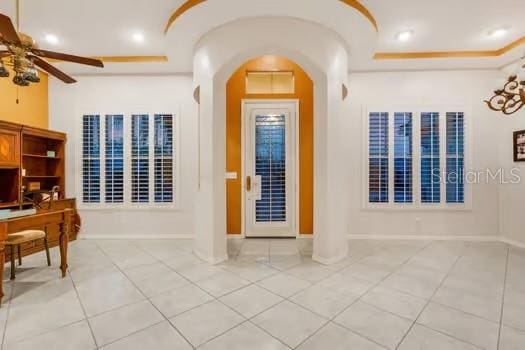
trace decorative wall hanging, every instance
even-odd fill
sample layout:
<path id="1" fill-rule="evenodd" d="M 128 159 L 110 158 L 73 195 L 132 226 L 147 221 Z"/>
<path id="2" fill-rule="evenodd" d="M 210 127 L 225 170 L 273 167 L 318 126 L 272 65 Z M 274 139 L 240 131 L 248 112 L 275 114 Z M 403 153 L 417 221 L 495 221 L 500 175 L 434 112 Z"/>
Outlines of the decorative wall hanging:
<path id="1" fill-rule="evenodd" d="M 525 104 L 525 80 L 521 81 L 519 80 L 517 75 L 509 77 L 503 88 L 494 91 L 494 96 L 488 100 L 485 101 L 491 110 L 501 112 L 506 115 L 510 115 L 521 109 Z"/>
<path id="2" fill-rule="evenodd" d="M 518 73 L 509 77 L 503 87 L 494 91 L 494 96 L 488 100 L 485 101 L 491 110 L 501 112 L 505 115 L 510 115 L 515 113 L 521 109 L 525 104 L 525 55 L 521 59 L 521 63 L 518 63 L 518 70 L 521 65 L 521 72 Z"/>

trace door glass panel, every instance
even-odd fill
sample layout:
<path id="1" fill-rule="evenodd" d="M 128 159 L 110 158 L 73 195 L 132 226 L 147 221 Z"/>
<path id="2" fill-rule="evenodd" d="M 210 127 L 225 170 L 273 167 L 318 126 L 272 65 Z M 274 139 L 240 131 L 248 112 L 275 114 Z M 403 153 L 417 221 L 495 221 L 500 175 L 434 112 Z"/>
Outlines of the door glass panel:
<path id="1" fill-rule="evenodd" d="M 256 222 L 284 222 L 287 220 L 286 215 L 286 142 L 285 138 L 286 130 L 285 115 L 256 115 L 255 128 L 255 174 L 261 177 L 260 189 L 260 200 L 256 200 L 255 210 Z"/>

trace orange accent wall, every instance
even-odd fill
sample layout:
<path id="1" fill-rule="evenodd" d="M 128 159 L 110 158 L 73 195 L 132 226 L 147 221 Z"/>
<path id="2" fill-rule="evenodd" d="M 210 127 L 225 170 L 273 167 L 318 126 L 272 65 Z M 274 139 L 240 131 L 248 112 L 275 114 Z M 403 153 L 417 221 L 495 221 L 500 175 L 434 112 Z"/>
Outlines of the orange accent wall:
<path id="1" fill-rule="evenodd" d="M 21 124 L 48 129 L 48 75 L 39 71 L 41 82 L 25 87 L 19 87 L 13 84 L 12 80 L 13 74 L 12 71 L 10 77 L 6 78 L 0 78 L 0 119 Z M 19 103 L 16 103 L 17 97 L 17 87 Z"/>
<path id="2" fill-rule="evenodd" d="M 242 194 L 241 182 L 243 175 L 242 166 L 241 133 L 242 129 L 241 114 L 241 100 L 250 98 L 257 99 L 299 99 L 299 186 L 299 233 L 304 234 L 313 234 L 313 82 L 303 69 L 293 62 L 285 58 L 276 56 L 263 56 L 244 63 L 232 76 L 227 83 L 226 126 L 226 164 L 227 172 L 237 172 L 238 176 L 237 180 L 227 180 L 227 234 L 240 234 L 241 230 L 242 204 L 241 206 Z M 295 94 L 276 94 L 266 95 L 245 93 L 246 71 L 293 71 L 295 80 Z"/>

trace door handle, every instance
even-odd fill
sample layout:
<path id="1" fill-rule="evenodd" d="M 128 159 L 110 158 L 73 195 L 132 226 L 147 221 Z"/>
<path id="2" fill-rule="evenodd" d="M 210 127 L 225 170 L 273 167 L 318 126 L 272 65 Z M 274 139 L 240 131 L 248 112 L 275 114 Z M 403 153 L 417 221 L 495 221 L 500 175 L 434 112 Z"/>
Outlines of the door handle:
<path id="1" fill-rule="evenodd" d="M 250 192 L 251 190 L 251 178 L 252 177 L 248 176 L 246 178 L 246 188 L 247 192 Z"/>

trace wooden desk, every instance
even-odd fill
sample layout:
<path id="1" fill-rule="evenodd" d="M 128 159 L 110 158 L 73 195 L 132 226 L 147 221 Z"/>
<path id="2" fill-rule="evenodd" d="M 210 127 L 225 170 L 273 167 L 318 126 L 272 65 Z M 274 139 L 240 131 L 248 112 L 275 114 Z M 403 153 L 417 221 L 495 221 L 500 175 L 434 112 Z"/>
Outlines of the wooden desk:
<path id="1" fill-rule="evenodd" d="M 61 210 L 52 210 L 45 212 L 40 212 L 33 215 L 0 221 L 0 304 L 4 295 L 2 286 L 5 258 L 5 242 L 9 233 L 17 232 L 28 229 L 42 229 L 46 226 L 55 225 L 59 225 L 59 243 L 61 259 L 60 269 L 62 273 L 62 277 L 65 277 L 67 269 L 67 257 L 68 235 L 71 225 L 74 210 L 69 208 Z"/>

